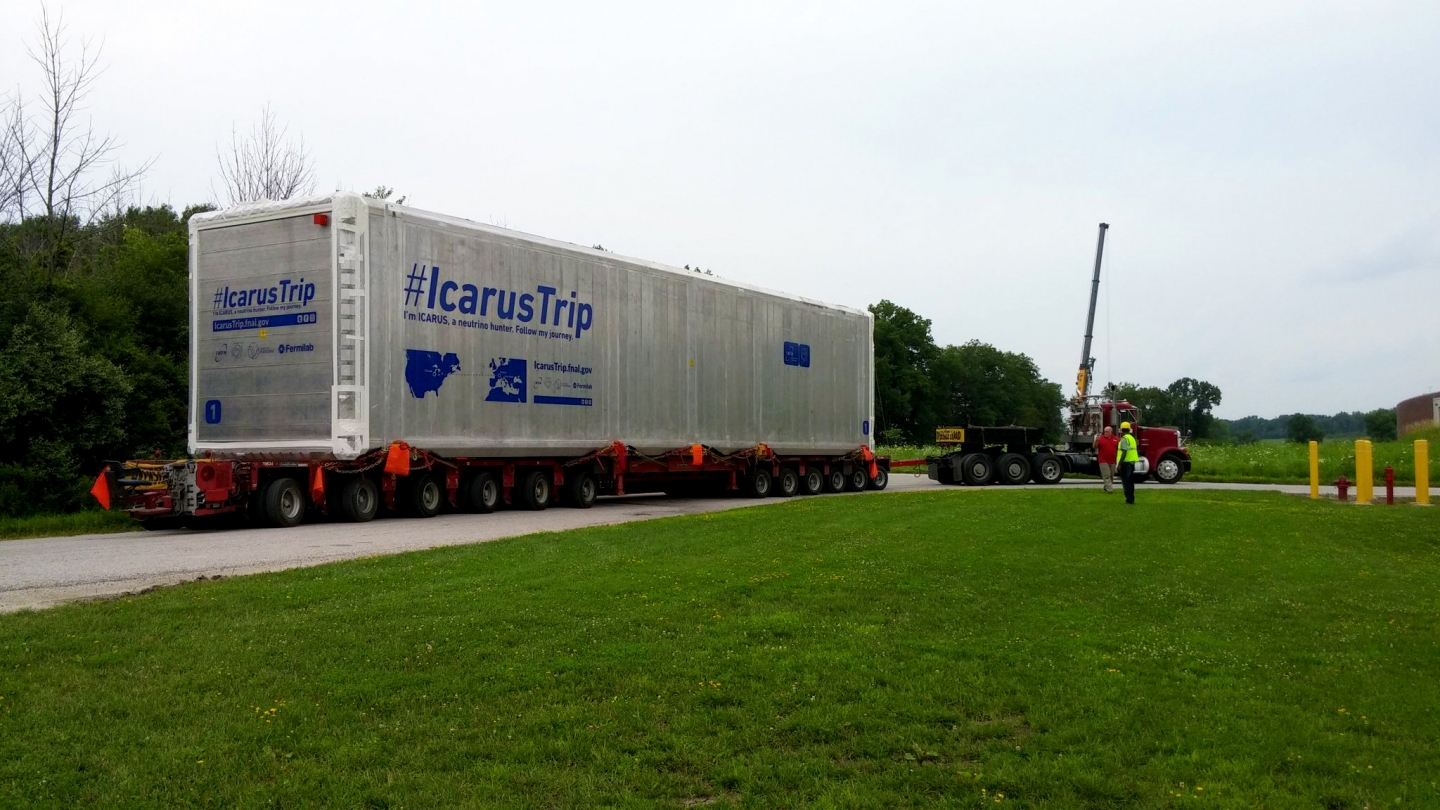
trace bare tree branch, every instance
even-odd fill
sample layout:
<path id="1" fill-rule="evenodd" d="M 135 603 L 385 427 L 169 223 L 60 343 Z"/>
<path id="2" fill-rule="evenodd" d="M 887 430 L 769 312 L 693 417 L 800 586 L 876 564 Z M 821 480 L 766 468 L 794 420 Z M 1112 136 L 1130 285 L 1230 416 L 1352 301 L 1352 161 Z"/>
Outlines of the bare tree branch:
<path id="1" fill-rule="evenodd" d="M 24 111 L 23 98 L 17 91 L 15 96 L 6 100 L 4 106 L 0 108 L 0 222 L 18 221 L 22 217 L 29 180 L 30 164 L 25 147 L 25 140 L 28 134 Z"/>
<path id="2" fill-rule="evenodd" d="M 312 159 L 301 138 L 291 141 L 286 138 L 288 127 L 279 125 L 268 103 L 262 110 L 261 118 L 243 140 L 232 126 L 232 142 L 227 153 L 217 147 L 217 158 L 224 195 L 230 205 L 259 200 L 282 200 L 312 192 L 315 183 Z"/>
<path id="3" fill-rule="evenodd" d="M 41 71 L 43 86 L 38 114 L 29 119 L 18 108 L 12 117 L 10 143 L 19 154 L 16 173 L 23 175 L 10 209 L 17 218 L 42 215 L 45 223 L 39 248 L 44 254 L 46 271 L 53 277 L 76 231 L 100 215 L 142 177 L 153 161 L 129 171 L 114 165 L 114 153 L 120 146 L 114 137 L 97 134 L 88 119 L 81 121 L 82 105 L 102 71 L 99 61 L 100 49 L 84 39 L 72 50 L 63 14 L 53 18 L 42 5 L 37 44 L 28 54 Z M 94 176 L 108 166 L 108 179 L 99 182 Z"/>

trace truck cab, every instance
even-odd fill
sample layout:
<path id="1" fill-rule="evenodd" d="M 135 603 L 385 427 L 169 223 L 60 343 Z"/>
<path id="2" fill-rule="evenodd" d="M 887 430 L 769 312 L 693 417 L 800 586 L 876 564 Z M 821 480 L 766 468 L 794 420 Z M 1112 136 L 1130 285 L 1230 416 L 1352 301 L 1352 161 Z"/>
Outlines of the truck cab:
<path id="1" fill-rule="evenodd" d="M 1191 468 L 1191 459 L 1177 428 L 1148 426 L 1143 423 L 1140 409 L 1126 400 L 1114 401 L 1097 397 L 1087 397 L 1081 406 L 1072 410 L 1067 460 L 1072 471 L 1094 474 L 1099 472 L 1093 442 L 1107 425 L 1118 435 L 1121 422 L 1129 422 L 1138 444 L 1138 453 L 1149 462 L 1149 473 L 1141 478 L 1152 477 L 1160 483 L 1171 484 L 1178 482 Z"/>

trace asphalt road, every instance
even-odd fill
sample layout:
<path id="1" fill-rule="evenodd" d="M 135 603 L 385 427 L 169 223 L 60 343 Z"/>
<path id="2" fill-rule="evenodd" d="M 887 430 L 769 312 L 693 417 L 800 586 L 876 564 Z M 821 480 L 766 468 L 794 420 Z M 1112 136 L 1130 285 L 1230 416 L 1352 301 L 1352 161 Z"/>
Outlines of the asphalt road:
<path id="1" fill-rule="evenodd" d="M 112 596 L 209 577 L 239 575 L 318 565 L 335 561 L 494 540 L 513 536 L 779 503 L 778 499 L 759 501 L 741 498 L 675 498 L 648 495 L 601 499 L 589 510 L 556 508 L 540 512 L 503 511 L 488 515 L 448 514 L 427 520 L 383 519 L 364 524 L 334 523 L 306 524 L 290 529 L 173 530 L 0 541 L 0 612 L 49 607 L 66 602 Z M 926 477 L 896 474 L 886 492 L 819 496 L 824 497 L 884 497 L 890 493 L 939 488 Z M 1305 486 L 1181 483 L 1179 489 L 1265 490 L 1305 494 Z M 1095 480 L 1066 480 L 1061 487 L 1097 487 Z M 1414 497 L 1412 489 L 1396 493 Z M 956 486 L 955 491 L 977 491 Z M 1141 490 L 1159 487 L 1148 483 Z"/>

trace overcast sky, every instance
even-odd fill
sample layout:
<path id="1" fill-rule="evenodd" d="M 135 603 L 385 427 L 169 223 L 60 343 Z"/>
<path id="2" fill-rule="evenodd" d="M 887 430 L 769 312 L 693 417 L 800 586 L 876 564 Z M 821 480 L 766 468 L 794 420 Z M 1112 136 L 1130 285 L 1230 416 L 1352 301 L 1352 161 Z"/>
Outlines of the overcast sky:
<path id="1" fill-rule="evenodd" d="M 930 318 L 939 343 L 979 340 L 1033 356 L 1046 376 L 1071 390 L 1080 352 L 1098 222 L 1111 223 L 1095 346 L 1098 379 L 1162 385 L 1189 375 L 1220 386 L 1223 417 L 1383 408 L 1440 385 L 1440 4 L 1307 2 L 1014 4 L 668 3 L 115 3 L 60 3 L 73 36 L 103 40 L 106 69 L 87 109 L 97 127 L 124 140 L 124 162 L 155 161 L 144 182 L 144 200 L 181 206 L 214 198 L 217 145 L 252 124 L 266 102 L 313 151 L 320 189 L 394 186 L 416 206 L 677 265 L 700 264 L 725 277 L 858 308 L 887 298 Z M 26 59 L 39 3 L 0 3 L 0 89 L 35 90 L 38 75 Z"/>

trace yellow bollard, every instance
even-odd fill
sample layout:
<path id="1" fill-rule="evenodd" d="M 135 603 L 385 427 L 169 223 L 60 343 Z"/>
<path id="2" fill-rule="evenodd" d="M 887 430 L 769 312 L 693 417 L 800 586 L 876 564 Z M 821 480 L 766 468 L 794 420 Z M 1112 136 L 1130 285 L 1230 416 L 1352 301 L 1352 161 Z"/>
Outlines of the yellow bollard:
<path id="1" fill-rule="evenodd" d="M 1319 499 L 1320 495 L 1319 474 L 1319 442 L 1311 440 L 1309 444 L 1310 494 L 1310 499 Z"/>
<path id="2" fill-rule="evenodd" d="M 1414 447 L 1416 503 L 1422 505 L 1428 505 L 1430 501 L 1429 496 L 1429 479 L 1428 440 L 1415 440 Z"/>
<path id="3" fill-rule="evenodd" d="M 1373 467 L 1372 444 L 1369 440 L 1359 439 L 1355 444 L 1356 476 L 1356 503 L 1361 504 L 1368 504 L 1372 502 L 1374 478 Z"/>

